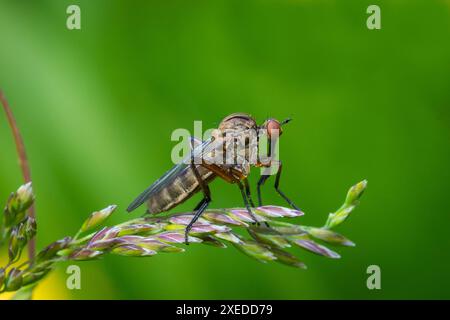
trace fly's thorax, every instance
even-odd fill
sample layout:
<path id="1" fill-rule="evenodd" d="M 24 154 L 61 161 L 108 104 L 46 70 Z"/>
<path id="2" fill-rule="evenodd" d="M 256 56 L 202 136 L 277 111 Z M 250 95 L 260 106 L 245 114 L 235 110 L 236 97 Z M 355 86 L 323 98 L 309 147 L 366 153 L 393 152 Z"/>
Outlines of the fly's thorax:
<path id="1" fill-rule="evenodd" d="M 213 133 L 213 146 L 210 151 L 206 153 L 206 162 L 209 164 L 228 165 L 226 166 L 239 165 L 246 167 L 256 164 L 258 156 L 258 143 L 257 130 L 252 128 L 251 129 L 239 130 L 232 129 L 218 130 Z"/>
<path id="2" fill-rule="evenodd" d="M 224 131 L 228 129 L 235 130 L 256 129 L 257 125 L 256 122 L 252 116 L 248 114 L 242 113 L 234 113 L 224 118 L 221 122 L 218 129 L 221 131 Z"/>

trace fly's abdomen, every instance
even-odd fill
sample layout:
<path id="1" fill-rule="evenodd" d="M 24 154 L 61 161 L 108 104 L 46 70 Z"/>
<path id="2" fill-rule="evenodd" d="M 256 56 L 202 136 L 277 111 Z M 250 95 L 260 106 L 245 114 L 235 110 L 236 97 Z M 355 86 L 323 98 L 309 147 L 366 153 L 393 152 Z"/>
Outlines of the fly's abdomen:
<path id="1" fill-rule="evenodd" d="M 176 176 L 162 188 L 148 199 L 148 213 L 152 213 L 154 214 L 167 211 L 188 199 L 201 189 L 198 180 L 191 167 L 186 167 L 186 169 Z M 205 183 L 209 183 L 215 176 L 215 174 L 209 170 L 201 166 L 196 166 L 197 170 L 201 178 Z"/>

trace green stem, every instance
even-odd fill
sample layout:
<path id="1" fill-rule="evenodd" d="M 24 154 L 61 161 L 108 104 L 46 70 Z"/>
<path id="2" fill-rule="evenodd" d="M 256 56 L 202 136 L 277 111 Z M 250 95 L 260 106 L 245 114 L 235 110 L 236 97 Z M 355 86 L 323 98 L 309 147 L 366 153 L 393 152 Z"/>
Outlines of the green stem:
<path id="1" fill-rule="evenodd" d="M 19 160 L 20 167 L 22 172 L 23 178 L 26 183 L 31 182 L 31 172 L 26 152 L 24 143 L 19 129 L 8 102 L 2 91 L 0 89 L 0 101 L 2 105 L 6 115 L 14 140 Z M 28 242 L 28 252 L 29 260 L 33 259 L 35 255 L 35 236 Z M 35 212 L 33 204 L 28 211 L 28 215 L 33 218 L 35 218 Z"/>

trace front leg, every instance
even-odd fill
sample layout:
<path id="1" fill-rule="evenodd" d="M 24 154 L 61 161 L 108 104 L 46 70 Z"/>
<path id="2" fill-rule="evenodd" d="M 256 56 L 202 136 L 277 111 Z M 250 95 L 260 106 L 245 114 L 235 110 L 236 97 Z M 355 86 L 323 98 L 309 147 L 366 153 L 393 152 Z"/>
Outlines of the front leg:
<path id="1" fill-rule="evenodd" d="M 261 188 L 263 184 L 264 186 L 265 181 L 271 176 L 269 175 L 261 175 L 260 179 L 258 180 L 257 187 L 258 205 L 259 206 L 263 206 L 261 194 Z"/>
<path id="2" fill-rule="evenodd" d="M 254 221 L 254 223 L 259 224 L 259 223 L 256 217 L 253 213 L 250 206 L 246 195 L 245 188 L 243 184 L 240 180 L 237 179 L 235 182 L 237 183 L 241 192 L 242 197 L 244 201 L 245 206 L 249 214 Z"/>
<path id="3" fill-rule="evenodd" d="M 290 206 L 299 211 L 301 210 L 283 193 L 279 188 L 280 181 L 282 169 L 282 164 L 280 160 L 279 164 L 279 167 L 277 172 L 274 186 L 276 191 L 282 197 L 288 202 Z"/>
<path id="4" fill-rule="evenodd" d="M 252 201 L 250 186 L 247 178 L 245 178 L 243 179 L 246 195 L 251 207 L 255 207 L 253 200 Z"/>

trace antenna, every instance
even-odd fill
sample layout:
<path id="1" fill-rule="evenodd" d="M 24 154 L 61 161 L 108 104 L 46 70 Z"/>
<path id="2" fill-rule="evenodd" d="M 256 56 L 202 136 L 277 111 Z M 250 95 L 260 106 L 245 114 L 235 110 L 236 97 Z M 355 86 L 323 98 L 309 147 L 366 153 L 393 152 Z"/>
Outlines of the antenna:
<path id="1" fill-rule="evenodd" d="M 290 122 L 291 120 L 292 122 L 292 118 L 288 118 L 286 119 L 281 122 L 280 121 L 280 126 L 281 126 Z"/>

